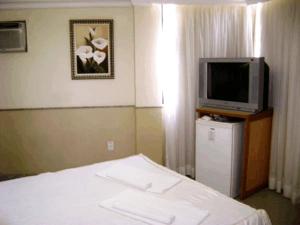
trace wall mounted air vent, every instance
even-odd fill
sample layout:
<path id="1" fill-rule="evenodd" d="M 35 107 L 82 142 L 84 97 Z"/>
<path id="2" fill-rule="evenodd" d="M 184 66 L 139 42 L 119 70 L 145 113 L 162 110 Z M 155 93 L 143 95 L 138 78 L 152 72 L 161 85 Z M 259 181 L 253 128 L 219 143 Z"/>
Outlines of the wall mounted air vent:
<path id="1" fill-rule="evenodd" d="M 27 50 L 26 26 L 26 22 L 24 21 L 17 21 L 1 22 L 0 20 L 0 53 L 11 52 L 26 52 Z"/>

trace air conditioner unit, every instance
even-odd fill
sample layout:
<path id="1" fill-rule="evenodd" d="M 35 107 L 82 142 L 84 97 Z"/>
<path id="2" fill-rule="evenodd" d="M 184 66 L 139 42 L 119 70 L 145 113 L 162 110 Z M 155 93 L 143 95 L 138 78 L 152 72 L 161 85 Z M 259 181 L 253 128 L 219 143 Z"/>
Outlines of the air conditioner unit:
<path id="1" fill-rule="evenodd" d="M 26 21 L 10 21 L 8 22 L 0 22 L 0 53 L 11 52 L 26 52 L 27 50 L 26 26 Z"/>

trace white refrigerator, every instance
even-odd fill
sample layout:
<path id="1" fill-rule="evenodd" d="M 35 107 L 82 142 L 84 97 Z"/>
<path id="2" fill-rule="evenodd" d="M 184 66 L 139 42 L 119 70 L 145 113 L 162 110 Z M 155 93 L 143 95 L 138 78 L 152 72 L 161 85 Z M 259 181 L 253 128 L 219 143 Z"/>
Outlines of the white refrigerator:
<path id="1" fill-rule="evenodd" d="M 230 197 L 235 197 L 239 194 L 242 168 L 243 142 L 243 122 L 221 122 L 204 120 L 200 118 L 201 119 L 196 120 L 196 180 Z"/>

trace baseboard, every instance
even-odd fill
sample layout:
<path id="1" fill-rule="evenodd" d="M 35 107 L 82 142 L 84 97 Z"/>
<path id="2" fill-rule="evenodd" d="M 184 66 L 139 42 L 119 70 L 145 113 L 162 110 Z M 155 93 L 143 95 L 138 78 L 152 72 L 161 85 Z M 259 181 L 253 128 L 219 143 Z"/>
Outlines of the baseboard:
<path id="1" fill-rule="evenodd" d="M 28 174 L 0 174 L 0 181 L 5 181 L 15 179 L 24 177 L 28 176 L 32 176 Z"/>

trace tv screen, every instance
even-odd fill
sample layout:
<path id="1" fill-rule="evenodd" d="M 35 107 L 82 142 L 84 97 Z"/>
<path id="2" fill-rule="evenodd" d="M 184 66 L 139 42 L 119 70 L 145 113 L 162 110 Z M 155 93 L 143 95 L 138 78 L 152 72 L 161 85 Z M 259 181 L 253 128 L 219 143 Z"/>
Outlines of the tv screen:
<path id="1" fill-rule="evenodd" d="M 224 63 L 214 62 L 212 63 L 208 63 L 207 68 L 207 95 L 208 99 L 224 100 L 226 101 L 241 102 L 248 103 L 249 99 L 249 70 L 250 66 L 248 62 L 241 62 L 235 63 L 237 62 L 231 63 L 228 62 Z"/>

